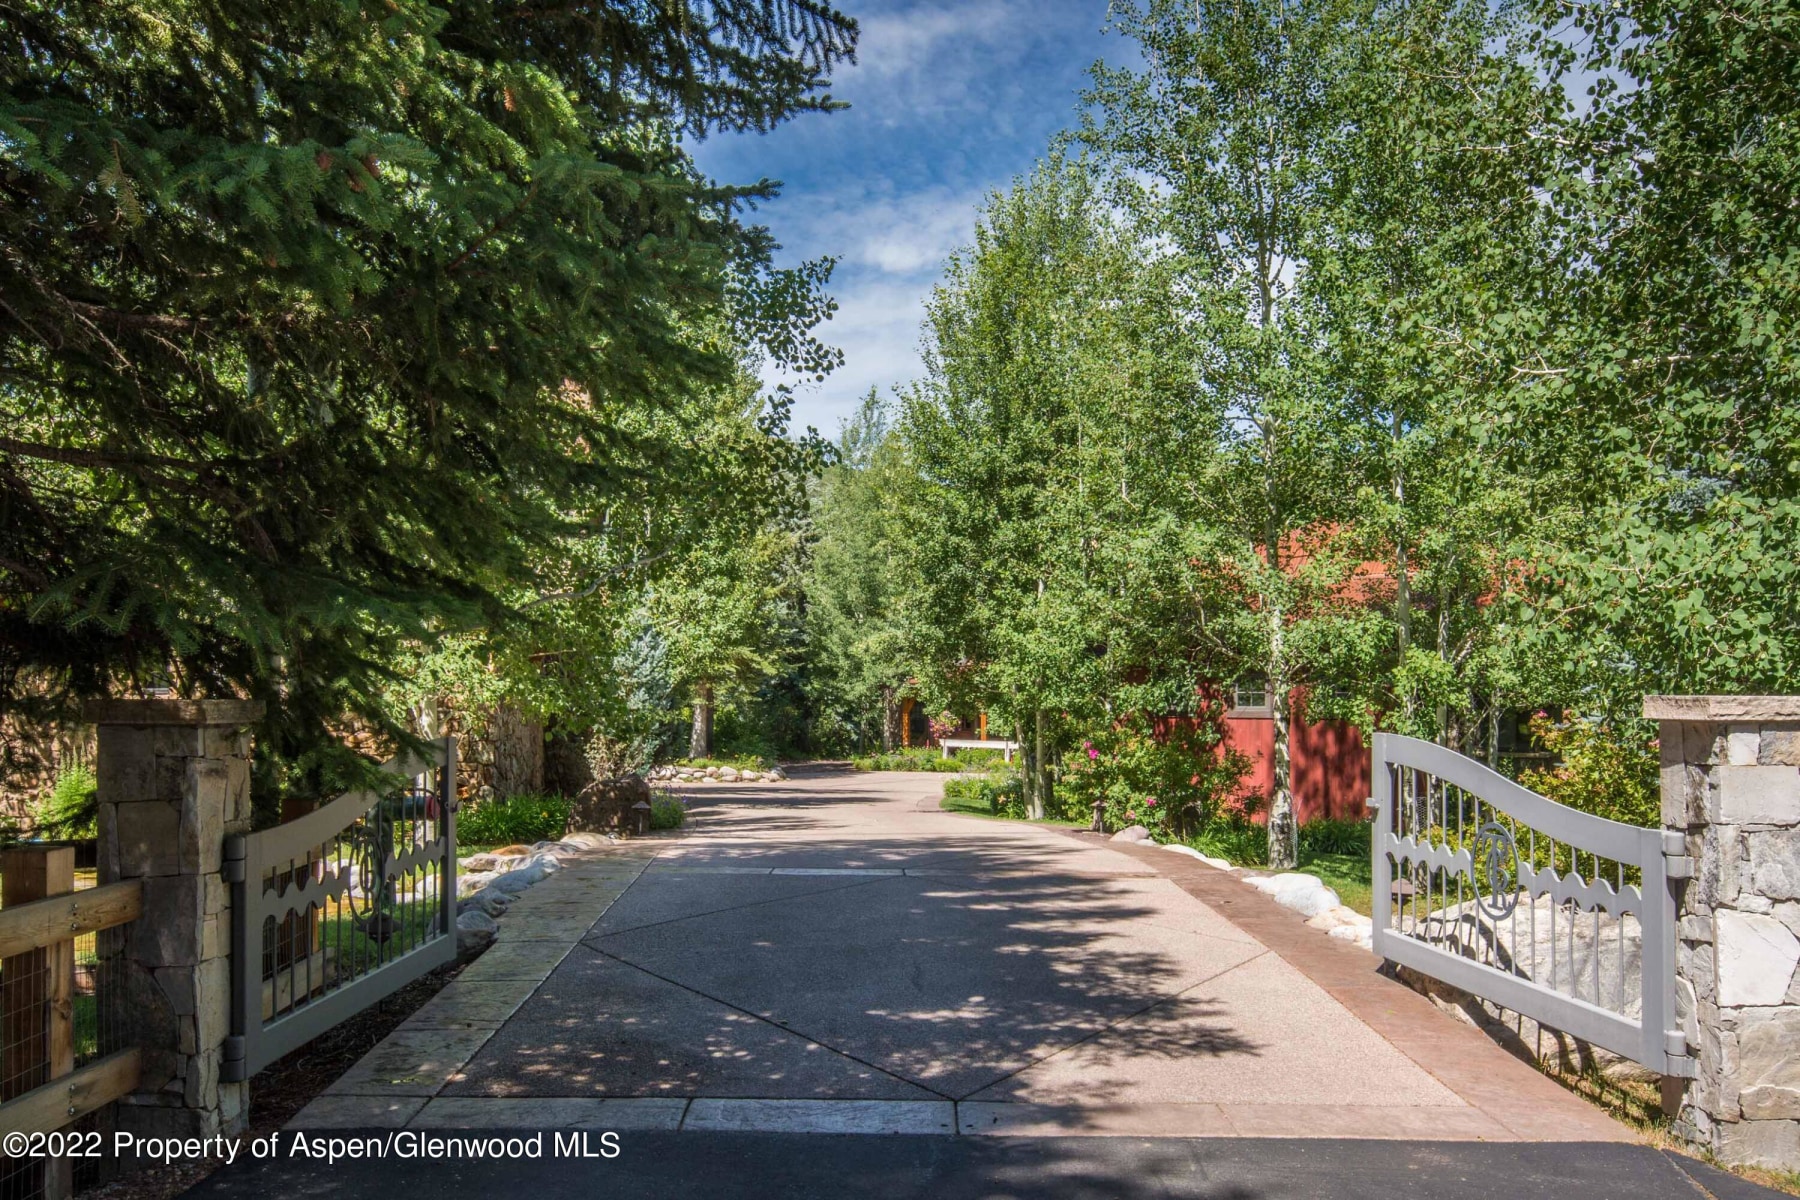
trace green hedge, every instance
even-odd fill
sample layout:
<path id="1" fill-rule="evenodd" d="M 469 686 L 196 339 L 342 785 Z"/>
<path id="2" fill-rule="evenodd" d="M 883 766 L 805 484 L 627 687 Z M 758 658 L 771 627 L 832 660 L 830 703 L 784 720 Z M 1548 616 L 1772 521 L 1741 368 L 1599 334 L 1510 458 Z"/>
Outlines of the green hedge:
<path id="1" fill-rule="evenodd" d="M 949 758 L 944 758 L 941 749 L 927 748 L 915 748 L 889 753 L 853 757 L 852 764 L 858 771 L 914 771 L 950 773 L 987 769 L 1002 763 L 1002 752 L 997 750 L 966 750 L 953 753 Z"/>
<path id="2" fill-rule="evenodd" d="M 1267 862 L 1267 828 L 1239 816 L 1219 816 L 1184 841 L 1203 852 L 1243 866 L 1264 866 Z M 1302 824 L 1298 832 L 1298 848 L 1301 861 L 1323 855 L 1368 857 L 1371 851 L 1372 822 L 1365 820 L 1319 818 Z"/>
<path id="3" fill-rule="evenodd" d="M 570 802 L 563 797 L 550 795 L 518 795 L 501 800 L 475 801 L 465 803 L 457 813 L 457 836 L 459 844 L 465 846 L 497 846 L 515 844 L 529 845 L 539 841 L 560 839 L 566 831 L 570 812 Z"/>
<path id="4" fill-rule="evenodd" d="M 696 758 L 675 760 L 673 765 L 679 768 L 689 768 L 701 770 L 708 768 L 730 768 L 742 771 L 748 770 L 761 772 L 772 769 L 775 764 L 772 759 L 759 755 L 739 755 L 735 756 Z"/>
<path id="5" fill-rule="evenodd" d="M 651 804 L 650 825 L 651 829 L 670 829 L 679 827 L 684 823 L 686 815 L 686 806 L 680 797 L 660 792 L 652 794 Z"/>
<path id="6" fill-rule="evenodd" d="M 1023 782 L 1017 771 L 998 771 L 979 776 L 964 776 L 945 780 L 942 807 L 947 810 L 1016 818 L 1024 817 Z"/>

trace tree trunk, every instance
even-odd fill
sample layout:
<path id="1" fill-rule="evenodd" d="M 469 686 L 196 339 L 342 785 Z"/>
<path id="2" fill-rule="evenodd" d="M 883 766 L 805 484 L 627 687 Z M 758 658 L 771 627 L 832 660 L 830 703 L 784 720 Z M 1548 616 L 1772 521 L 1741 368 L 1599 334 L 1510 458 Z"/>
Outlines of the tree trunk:
<path id="1" fill-rule="evenodd" d="M 1013 733 L 1013 739 L 1019 746 L 1018 756 L 1020 767 L 1022 796 L 1027 815 L 1033 811 L 1035 791 L 1034 747 L 1032 741 L 1026 737 L 1025 728 L 1022 724 L 1016 724 Z"/>
<path id="2" fill-rule="evenodd" d="M 900 743 L 900 708 L 896 688 L 890 685 L 885 685 L 880 689 L 881 701 L 881 746 L 883 754 L 892 754 Z"/>
<path id="3" fill-rule="evenodd" d="M 1271 647 L 1268 685 L 1273 729 L 1273 781 L 1267 827 L 1269 867 L 1276 870 L 1288 870 L 1297 866 L 1297 828 L 1291 787 L 1289 682 L 1284 643 L 1283 615 L 1279 606 L 1271 606 Z"/>
<path id="4" fill-rule="evenodd" d="M 696 685 L 693 701 L 693 722 L 691 732 L 689 758 L 705 758 L 711 756 L 714 712 L 714 697 L 713 686 L 709 682 Z"/>
<path id="5" fill-rule="evenodd" d="M 1436 598 L 1438 610 L 1438 626 L 1437 649 L 1440 660 L 1448 664 L 1452 662 L 1449 644 L 1449 625 L 1448 598 L 1440 593 Z M 1460 745 L 1452 736 L 1451 711 L 1448 705 L 1439 703 L 1436 712 L 1437 740 L 1441 744 L 1460 751 Z"/>
<path id="6" fill-rule="evenodd" d="M 1035 784 L 1032 789 L 1030 812 L 1031 820 L 1041 820 L 1045 818 L 1049 791 L 1049 773 L 1045 751 L 1044 714 L 1041 709 L 1035 713 L 1034 728 L 1032 772 L 1035 777 Z"/>

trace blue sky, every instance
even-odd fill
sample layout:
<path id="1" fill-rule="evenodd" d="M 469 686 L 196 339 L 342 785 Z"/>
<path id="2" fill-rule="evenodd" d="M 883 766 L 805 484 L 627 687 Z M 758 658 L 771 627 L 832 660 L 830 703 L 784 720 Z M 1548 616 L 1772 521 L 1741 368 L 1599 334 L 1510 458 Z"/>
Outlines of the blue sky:
<path id="1" fill-rule="evenodd" d="M 831 91 L 849 110 L 795 120 L 769 134 L 711 138 L 693 148 L 701 168 L 721 181 L 748 182 L 766 176 L 784 183 L 782 195 L 758 214 L 782 243 L 784 264 L 831 254 L 840 260 L 831 288 L 841 307 L 823 337 L 846 352 L 846 365 L 823 384 L 802 386 L 793 409 L 795 428 L 811 425 L 831 437 L 872 384 L 885 394 L 922 372 L 917 352 L 923 305 L 948 253 L 970 242 L 982 198 L 1031 168 L 1056 132 L 1074 126 L 1088 67 L 1097 59 L 1130 52 L 1116 35 L 1101 34 L 1107 0 L 840 0 L 840 8 L 860 21 L 859 65 L 842 69 Z"/>

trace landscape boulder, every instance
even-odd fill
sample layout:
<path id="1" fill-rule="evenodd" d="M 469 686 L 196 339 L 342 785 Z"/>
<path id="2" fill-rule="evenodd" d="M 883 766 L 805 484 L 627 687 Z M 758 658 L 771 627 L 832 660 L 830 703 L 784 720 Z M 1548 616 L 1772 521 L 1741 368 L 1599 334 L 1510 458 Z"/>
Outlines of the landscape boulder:
<path id="1" fill-rule="evenodd" d="M 1210 856 L 1184 845 L 1171 843 L 1161 846 L 1164 850 L 1183 854 L 1196 859 L 1218 870 L 1229 872 L 1238 869 L 1224 859 Z"/>
<path id="2" fill-rule="evenodd" d="M 497 918 L 502 916 L 516 896 L 490 887 L 484 887 L 472 893 L 464 896 L 458 902 L 458 914 L 474 909 L 482 912 L 491 917 Z"/>
<path id="3" fill-rule="evenodd" d="M 540 854 L 532 856 L 513 868 L 496 874 L 488 883 L 487 887 L 509 894 L 516 895 L 535 885 L 560 867 L 560 863 L 551 855 Z"/>
<path id="4" fill-rule="evenodd" d="M 493 917 L 476 907 L 460 913 L 457 919 L 457 950 L 459 958 L 467 959 L 482 953 L 496 938 L 498 927 Z"/>
<path id="5" fill-rule="evenodd" d="M 1131 825 L 1115 833 L 1110 840 L 1133 842 L 1142 842 L 1150 840 L 1151 835 L 1143 825 Z"/>
<path id="6" fill-rule="evenodd" d="M 1340 906 L 1341 900 L 1335 891 L 1325 886 L 1317 876 L 1299 872 L 1285 872 L 1271 876 L 1245 877 L 1247 884 L 1271 896 L 1276 902 L 1309 918 Z"/>
<path id="7" fill-rule="evenodd" d="M 648 781 L 635 775 L 595 781 L 572 804 L 567 830 L 571 835 L 583 832 L 628 831 L 632 828 L 632 808 L 640 802 L 649 804 L 652 792 Z"/>

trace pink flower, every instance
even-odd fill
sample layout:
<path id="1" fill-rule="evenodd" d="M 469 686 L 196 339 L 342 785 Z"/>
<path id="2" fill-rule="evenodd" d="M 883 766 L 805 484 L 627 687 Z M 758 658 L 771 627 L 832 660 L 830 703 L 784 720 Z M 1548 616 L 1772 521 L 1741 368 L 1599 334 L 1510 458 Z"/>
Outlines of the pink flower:
<path id="1" fill-rule="evenodd" d="M 1086 747 L 1089 759 L 1092 761 L 1097 760 L 1099 756 L 1097 751 L 1091 744 L 1087 744 Z"/>
<path id="2" fill-rule="evenodd" d="M 1154 807 L 1157 803 L 1157 799 L 1154 797 L 1147 797 L 1146 802 L 1147 806 Z"/>

